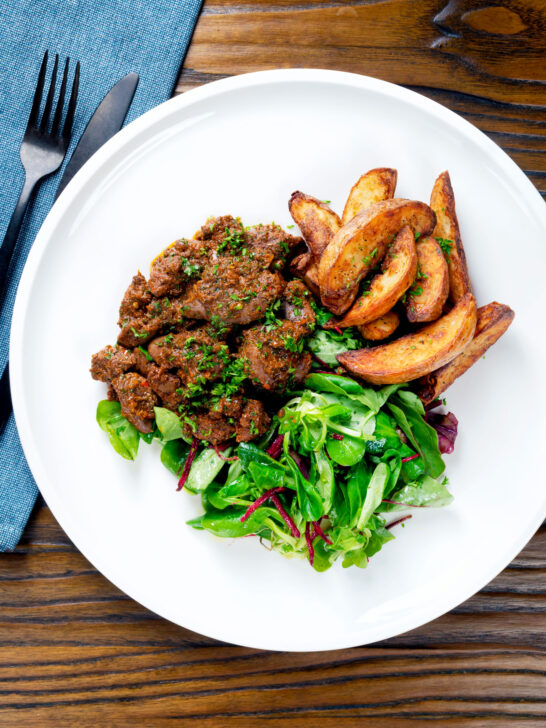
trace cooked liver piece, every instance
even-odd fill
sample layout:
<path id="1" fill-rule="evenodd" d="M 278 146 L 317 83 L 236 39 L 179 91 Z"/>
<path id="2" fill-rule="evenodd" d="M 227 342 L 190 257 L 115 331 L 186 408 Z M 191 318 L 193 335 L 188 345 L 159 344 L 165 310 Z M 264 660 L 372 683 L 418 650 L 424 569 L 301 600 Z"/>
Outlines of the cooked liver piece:
<path id="1" fill-rule="evenodd" d="M 201 241 L 181 239 L 175 242 L 154 260 L 152 264 L 149 282 L 149 288 L 155 297 L 161 297 L 169 295 L 178 296 L 183 292 L 187 283 L 201 274 L 202 268 L 207 259 L 208 250 Z"/>
<path id="2" fill-rule="evenodd" d="M 134 367 L 135 363 L 135 357 L 133 352 L 120 346 L 107 346 L 92 357 L 91 367 L 90 371 L 93 379 L 105 382 L 109 382 L 121 374 Z"/>
<path id="3" fill-rule="evenodd" d="M 239 258 L 219 256 L 215 264 L 206 266 L 202 278 L 191 285 L 182 300 L 185 317 L 209 320 L 218 320 L 229 325 L 244 325 L 263 317 L 269 305 L 281 295 L 284 285 L 282 277 L 276 272 L 272 272 L 267 268 L 274 258 L 268 253 L 262 255 L 256 255 L 252 258 L 248 255 Z"/>
<path id="4" fill-rule="evenodd" d="M 156 339 L 149 344 L 148 351 L 157 363 L 165 369 L 176 369 L 178 374 L 184 385 L 188 386 L 213 381 L 220 377 L 226 365 L 230 360 L 229 347 L 224 343 L 213 340 L 202 328 L 177 334 L 172 334 Z"/>
<path id="5" fill-rule="evenodd" d="M 250 375 L 253 381 L 268 391 L 284 391 L 290 382 L 297 383 L 301 382 L 310 370 L 312 359 L 308 352 L 303 353 L 303 338 L 313 330 L 315 323 L 315 315 L 310 303 L 310 294 L 301 281 L 293 281 L 287 284 L 283 296 L 283 311 L 288 320 L 278 321 L 278 325 L 260 325 L 244 331 L 242 344 L 239 350 L 240 355 L 247 358 L 249 362 Z"/>
<path id="6" fill-rule="evenodd" d="M 217 445 L 233 437 L 239 442 L 254 440 L 268 429 L 271 419 L 262 402 L 251 397 L 257 383 L 258 390 L 283 391 L 287 385 L 303 380 L 311 365 L 310 355 L 302 352 L 303 340 L 314 328 L 314 314 L 307 289 L 301 282 L 286 283 L 282 275 L 286 257 L 302 242 L 276 225 L 258 225 L 245 229 L 240 219 L 227 215 L 211 219 L 189 240 L 177 240 L 152 262 L 149 281 L 140 272 L 133 278 L 120 304 L 118 345 L 107 347 L 92 357 L 91 371 L 92 377 L 110 384 L 108 398 L 120 400 L 123 414 L 142 432 L 151 432 L 154 420 L 154 406 L 158 405 L 183 415 L 187 434 Z"/>
<path id="7" fill-rule="evenodd" d="M 286 319 L 301 326 L 301 336 L 309 335 L 314 330 L 316 317 L 311 304 L 311 295 L 304 283 L 298 280 L 294 280 L 287 283 L 284 293 L 283 312 Z"/>
<path id="8" fill-rule="evenodd" d="M 118 336 L 118 343 L 128 347 L 136 347 L 144 345 L 160 333 L 174 329 L 179 330 L 186 327 L 189 323 L 184 317 L 184 309 L 181 299 L 164 297 L 160 299 L 154 299 L 147 307 L 144 313 L 137 317 L 122 320 L 121 324 L 122 328 Z"/>
<path id="9" fill-rule="evenodd" d="M 271 253 L 276 261 L 284 261 L 289 253 L 299 244 L 302 242 L 302 238 L 293 236 L 287 233 L 279 226 L 274 224 L 268 225 L 257 225 L 246 229 L 245 232 L 250 249 L 255 250 L 267 251 Z"/>
<path id="10" fill-rule="evenodd" d="M 271 418 L 267 413 L 261 401 L 253 399 L 249 399 L 245 405 L 241 417 L 236 423 L 236 438 L 237 442 L 248 442 L 262 436 L 267 430 L 271 423 Z"/>
<path id="11" fill-rule="evenodd" d="M 143 275 L 139 272 L 137 275 L 133 277 L 132 281 L 125 293 L 120 306 L 118 325 L 122 327 L 124 320 L 136 318 L 145 314 L 147 306 L 152 302 L 152 295 L 147 282 Z"/>
<path id="12" fill-rule="evenodd" d="M 173 373 L 166 368 L 157 366 L 154 362 L 149 361 L 143 353 L 137 349 L 135 352 L 135 367 L 138 372 L 146 378 L 152 389 L 161 399 L 170 398 L 177 389 L 181 387 L 181 380 Z"/>
<path id="13" fill-rule="evenodd" d="M 120 402 L 122 415 L 128 419 L 141 433 L 148 433 L 152 431 L 154 419 L 154 408 L 158 401 L 147 380 L 135 372 L 126 372 L 111 381 Z"/>
<path id="14" fill-rule="evenodd" d="M 195 437 L 200 440 L 203 440 L 211 444 L 216 445 L 223 443 L 230 439 L 235 433 L 235 427 L 222 413 L 211 410 L 193 415 L 190 419 L 193 427 L 186 421 L 184 425 L 184 432 L 186 436 Z"/>

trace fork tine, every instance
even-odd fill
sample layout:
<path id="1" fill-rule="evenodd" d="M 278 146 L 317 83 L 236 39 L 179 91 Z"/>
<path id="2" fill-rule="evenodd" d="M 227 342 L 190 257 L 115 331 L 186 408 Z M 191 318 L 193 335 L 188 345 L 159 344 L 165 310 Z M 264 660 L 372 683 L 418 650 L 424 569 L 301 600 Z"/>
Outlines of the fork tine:
<path id="1" fill-rule="evenodd" d="M 79 84 L 80 70 L 80 64 L 78 60 L 76 66 L 73 84 L 67 114 L 62 133 L 62 137 L 64 141 L 69 142 L 76 108 Z"/>
<path id="2" fill-rule="evenodd" d="M 48 51 L 46 50 L 44 54 L 40 69 L 36 88 L 33 100 L 30 114 L 27 126 L 27 129 L 36 126 L 43 92 L 48 56 Z"/>
<path id="3" fill-rule="evenodd" d="M 69 63 L 70 58 L 67 58 L 65 64 L 63 76 L 56 109 L 54 116 L 51 134 L 53 137 L 57 137 L 59 133 L 64 103 L 67 82 Z"/>
<path id="4" fill-rule="evenodd" d="M 49 124 L 49 119 L 52 106 L 55 89 L 56 77 L 58 65 L 58 54 L 56 54 L 49 90 L 44 109 L 42 120 L 40 126 L 40 132 L 46 132 Z"/>

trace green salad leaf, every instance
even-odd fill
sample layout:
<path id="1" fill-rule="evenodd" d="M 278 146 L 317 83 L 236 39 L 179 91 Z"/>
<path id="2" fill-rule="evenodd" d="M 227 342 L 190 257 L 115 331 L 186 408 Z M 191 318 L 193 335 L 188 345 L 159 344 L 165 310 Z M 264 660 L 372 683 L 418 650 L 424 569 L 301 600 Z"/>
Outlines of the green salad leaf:
<path id="1" fill-rule="evenodd" d="M 112 445 L 118 454 L 129 460 L 134 460 L 138 453 L 140 435 L 138 431 L 121 413 L 121 406 L 119 402 L 114 402 L 107 400 L 103 400 L 98 403 L 96 414 L 96 420 L 99 425 L 107 434 Z"/>
<path id="2" fill-rule="evenodd" d="M 317 329 L 313 336 L 309 338 L 307 344 L 310 350 L 323 362 L 331 366 L 338 366 L 337 355 L 350 350 L 354 350 L 362 348 L 366 346 L 365 342 L 356 330 L 351 328 L 345 328 L 341 334 L 333 330 Z"/>
<path id="3" fill-rule="evenodd" d="M 157 427 L 161 435 L 161 439 L 165 442 L 181 438 L 182 436 L 182 423 L 178 415 L 170 410 L 160 407 L 154 407 L 155 421 Z"/>
<path id="4" fill-rule="evenodd" d="M 219 450 L 204 443 L 196 449 L 197 441 L 191 447 L 183 437 L 181 420 L 175 412 L 156 406 L 154 432 L 143 436 L 122 414 L 119 402 L 102 401 L 97 408 L 97 421 L 118 453 L 129 460 L 136 457 L 140 439 L 161 441 L 161 462 L 179 480 L 186 491 L 200 495 L 204 513 L 187 524 L 225 539 L 254 536 L 285 557 L 307 558 L 317 572 L 327 571 L 337 560 L 345 567 L 367 568 L 370 559 L 394 537 L 389 524 L 399 520 L 394 512 L 416 513 L 418 508 L 446 506 L 451 502 L 436 430 L 426 422 L 423 404 L 405 385 L 372 387 L 335 373 L 311 372 L 300 390 L 285 402 L 268 431 L 259 442 L 244 442 Z M 341 337 L 337 332 L 319 332 L 313 339 L 320 342 L 326 337 L 330 346 L 349 343 L 352 335 L 346 330 Z"/>

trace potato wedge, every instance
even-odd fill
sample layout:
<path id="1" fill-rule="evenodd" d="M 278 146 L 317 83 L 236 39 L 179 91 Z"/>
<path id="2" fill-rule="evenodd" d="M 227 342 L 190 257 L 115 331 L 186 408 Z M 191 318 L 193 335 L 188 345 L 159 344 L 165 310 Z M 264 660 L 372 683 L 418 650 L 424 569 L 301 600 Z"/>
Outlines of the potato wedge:
<path id="1" fill-rule="evenodd" d="M 292 195 L 289 201 L 289 210 L 316 262 L 318 263 L 323 252 L 333 237 L 341 227 L 341 222 L 339 217 L 328 205 L 309 195 L 296 191 Z"/>
<path id="2" fill-rule="evenodd" d="M 436 225 L 433 233 L 434 237 L 448 241 L 447 245 L 451 244 L 449 252 L 446 256 L 448 265 L 450 286 L 449 299 L 455 303 L 467 293 L 472 293 L 472 289 L 469 276 L 464 248 L 461 239 L 455 207 L 455 199 L 448 171 L 444 171 L 437 177 L 432 191 L 430 204 L 436 215 Z"/>
<path id="3" fill-rule="evenodd" d="M 415 283 L 408 292 L 405 303 L 406 315 L 409 322 L 429 322 L 438 319 L 441 315 L 449 293 L 449 279 L 448 266 L 441 248 L 433 237 L 425 237 L 416 244 L 418 267 Z"/>
<path id="4" fill-rule="evenodd" d="M 473 339 L 463 351 L 451 361 L 440 368 L 427 375 L 417 382 L 417 393 L 424 403 L 428 404 L 434 400 L 448 388 L 454 381 L 468 370 L 506 331 L 514 319 L 514 311 L 507 306 L 493 301 L 477 310 L 477 323 Z"/>
<path id="5" fill-rule="evenodd" d="M 384 200 L 393 198 L 396 186 L 397 178 L 397 170 L 389 168 L 375 168 L 362 175 L 352 188 L 347 199 L 340 224 L 344 225 L 348 222 L 358 213 L 372 204 Z"/>
<path id="6" fill-rule="evenodd" d="M 335 326 L 342 328 L 361 325 L 371 322 L 387 313 L 414 282 L 417 269 L 417 255 L 414 240 L 414 232 L 406 225 L 398 234 L 383 260 L 382 272 L 374 276 L 367 291 L 361 295 L 341 320 L 335 321 L 327 328 Z"/>
<path id="7" fill-rule="evenodd" d="M 423 376 L 446 364 L 460 354 L 472 339 L 476 325 L 477 313 L 475 299 L 471 294 L 466 294 L 453 308 L 449 313 L 415 333 L 406 335 L 391 343 L 368 349 L 344 352 L 336 358 L 350 372 L 373 384 L 386 384 L 406 382 Z"/>
<path id="8" fill-rule="evenodd" d="M 375 203 L 359 213 L 338 231 L 322 255 L 319 266 L 319 279 L 322 303 L 337 315 L 344 313 L 349 307 L 357 294 L 360 281 L 384 256 L 387 245 L 405 225 L 409 226 L 413 232 L 418 232 L 422 235 L 427 235 L 433 230 L 436 220 L 434 213 L 430 207 L 422 202 L 396 198 Z"/>
<path id="9" fill-rule="evenodd" d="M 364 325 L 358 326 L 358 330 L 365 339 L 373 341 L 380 340 L 387 338 L 393 334 L 400 324 L 400 320 L 399 316 L 396 312 L 391 310 L 379 318 Z"/>
<path id="10" fill-rule="evenodd" d="M 291 273 L 302 280 L 306 285 L 315 295 L 319 296 L 318 269 L 311 253 L 309 251 L 294 258 L 290 264 L 290 269 Z"/>

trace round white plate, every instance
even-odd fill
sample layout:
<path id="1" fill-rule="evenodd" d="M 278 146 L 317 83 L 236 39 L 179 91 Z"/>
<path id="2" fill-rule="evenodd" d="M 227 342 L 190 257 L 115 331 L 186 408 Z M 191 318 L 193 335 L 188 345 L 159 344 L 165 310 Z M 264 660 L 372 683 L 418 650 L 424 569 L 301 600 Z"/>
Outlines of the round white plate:
<path id="1" fill-rule="evenodd" d="M 178 97 L 149 112 L 117 135 L 86 164 L 54 206 L 34 244 L 18 293 L 11 339 L 11 381 L 16 418 L 25 453 L 40 489 L 58 521 L 83 554 L 118 587 L 150 609 L 180 625 L 221 640 L 259 648 L 305 650 L 342 648 L 388 638 L 439 616 L 472 595 L 506 566 L 532 535 L 546 513 L 544 481 L 545 404 L 544 399 L 545 209 L 541 198 L 517 166 L 490 140 L 452 112 L 410 91 L 370 78 L 332 71 L 286 70 L 251 74 L 209 84 Z M 295 188 L 329 201 L 341 212 L 348 191 L 360 174 L 375 166 L 393 166 L 399 171 L 398 195 L 427 201 L 437 173 L 450 169 L 469 266 L 479 305 L 497 299 L 514 307 L 517 318 L 505 337 L 449 391 L 449 405 L 459 418 L 460 432 L 454 455 L 446 457 L 454 503 L 446 509 L 419 511 L 365 570 L 335 568 L 319 575 L 304 561 L 288 561 L 248 538 L 230 542 L 187 527 L 184 522 L 202 512 L 199 498 L 175 491 L 176 480 L 159 462 L 159 447 L 142 445 L 136 463 L 121 460 L 95 422 L 95 408 L 107 388 L 89 377 L 90 355 L 115 339 L 118 304 L 131 277 L 176 237 L 191 235 L 209 215 L 239 214 L 246 224 L 274 221 L 285 226 L 291 223 L 286 202 Z"/>

